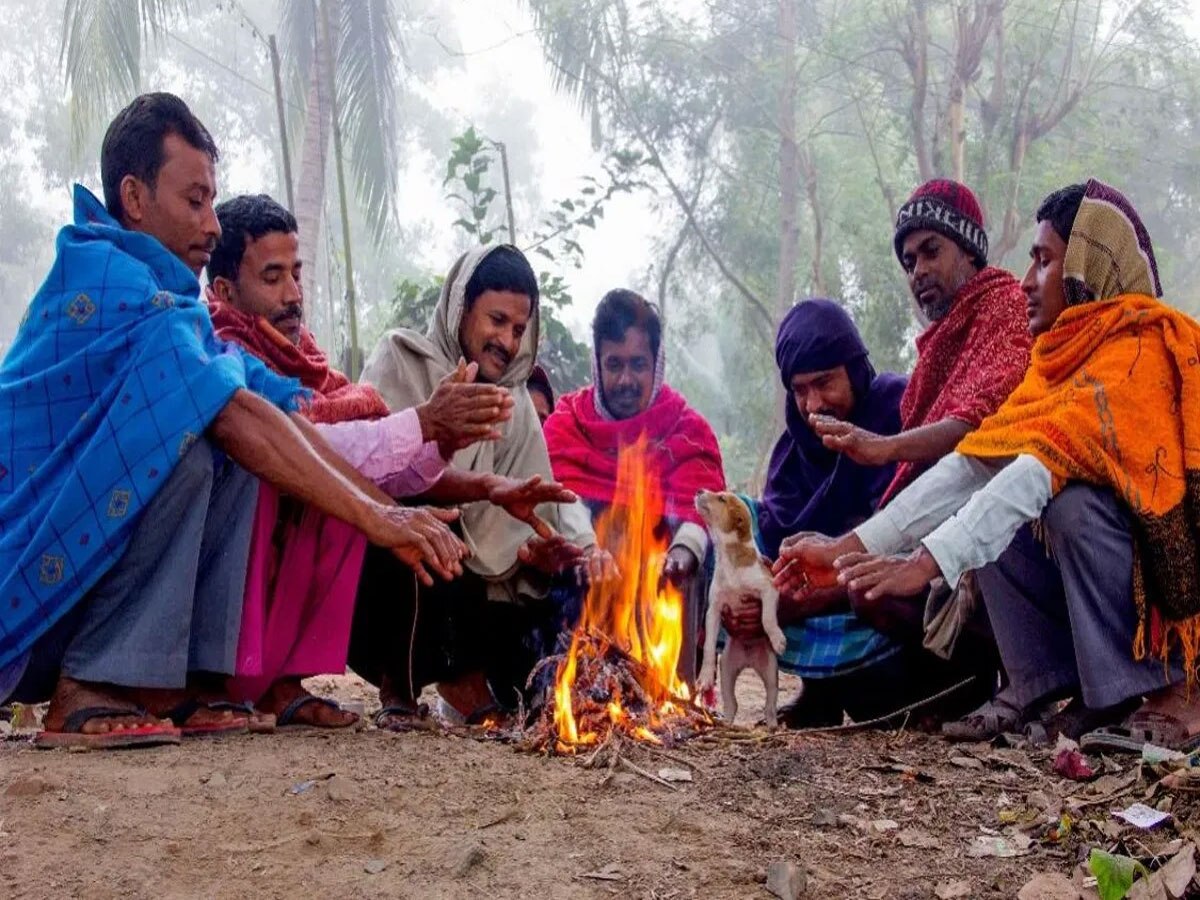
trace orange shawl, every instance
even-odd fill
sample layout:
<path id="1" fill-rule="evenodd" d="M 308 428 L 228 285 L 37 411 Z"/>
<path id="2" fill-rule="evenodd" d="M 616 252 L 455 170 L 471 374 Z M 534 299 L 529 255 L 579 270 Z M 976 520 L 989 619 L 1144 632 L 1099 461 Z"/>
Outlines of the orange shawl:
<path id="1" fill-rule="evenodd" d="M 1190 680 L 1195 678 L 1200 636 L 1200 324 L 1148 295 L 1159 290 L 1153 256 L 1135 213 L 1123 237 L 1116 218 L 1131 216 L 1099 183 L 1091 183 L 1069 240 L 1065 268 L 1069 305 L 1052 328 L 1035 342 L 1029 372 L 1005 404 L 957 446 L 958 453 L 980 457 L 1035 456 L 1050 470 L 1055 494 L 1072 480 L 1111 488 L 1131 512 L 1134 546 L 1134 599 L 1140 619 L 1134 650 L 1137 659 L 1151 653 L 1166 659 L 1177 639 Z M 1133 291 L 1110 296 L 1117 284 Z"/>

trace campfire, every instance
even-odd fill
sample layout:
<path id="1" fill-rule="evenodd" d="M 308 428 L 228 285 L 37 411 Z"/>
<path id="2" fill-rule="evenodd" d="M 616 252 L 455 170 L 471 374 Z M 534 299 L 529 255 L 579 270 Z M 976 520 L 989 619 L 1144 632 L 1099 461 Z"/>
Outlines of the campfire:
<path id="1" fill-rule="evenodd" d="M 644 439 L 620 451 L 614 504 L 596 522 L 597 540 L 614 554 L 621 576 L 613 582 L 590 585 L 581 616 L 566 653 L 544 661 L 543 666 L 555 666 L 552 694 L 526 738 L 532 748 L 568 754 L 622 737 L 668 747 L 712 725 L 709 715 L 692 701 L 689 688 L 676 674 L 683 645 L 684 600 L 679 591 L 662 577 L 670 535 L 660 526 L 664 506 L 658 475 L 652 468 Z"/>

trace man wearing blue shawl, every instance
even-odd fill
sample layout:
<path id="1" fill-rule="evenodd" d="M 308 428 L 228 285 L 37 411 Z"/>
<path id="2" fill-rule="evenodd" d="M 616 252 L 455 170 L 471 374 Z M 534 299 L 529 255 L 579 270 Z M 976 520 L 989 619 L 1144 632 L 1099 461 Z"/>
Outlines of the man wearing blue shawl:
<path id="1" fill-rule="evenodd" d="M 907 382 L 902 375 L 875 372 L 859 332 L 847 312 L 831 299 L 809 299 L 794 306 L 782 321 L 777 335 L 776 360 L 787 397 L 785 404 L 786 428 L 773 449 L 762 499 L 756 503 L 759 549 L 774 560 L 785 540 L 802 533 L 840 534 L 871 517 L 894 476 L 895 465 L 867 466 L 825 446 L 811 424 L 833 418 L 885 437 L 901 431 L 900 400 Z M 779 664 L 804 678 L 802 697 L 780 713 L 790 727 L 812 727 L 842 723 L 843 714 L 859 721 L 891 713 L 929 683 L 923 669 L 935 662 L 929 654 L 877 631 L 856 616 L 844 589 L 834 588 L 781 597 L 779 615 L 789 642 Z M 725 619 L 726 627 L 749 634 L 761 629 L 757 603 L 750 603 Z"/>
<path id="2" fill-rule="evenodd" d="M 80 185 L 75 188 L 75 222 L 59 232 L 55 264 L 30 305 L 12 347 L 0 366 L 0 700 L 51 701 L 38 745 L 107 747 L 177 742 L 182 730 L 157 716 L 170 713 L 184 732 L 245 730 L 248 719 L 210 708 L 198 683 L 233 671 L 257 476 L 346 521 L 417 568 L 424 562 L 446 578 L 456 573 L 465 548 L 427 511 L 399 509 L 366 487 L 289 413 L 303 394 L 300 385 L 216 339 L 196 281 L 220 233 L 214 211 L 216 146 L 182 101 L 167 93 L 139 97 L 110 124 L 101 152 L 105 206 Z"/>

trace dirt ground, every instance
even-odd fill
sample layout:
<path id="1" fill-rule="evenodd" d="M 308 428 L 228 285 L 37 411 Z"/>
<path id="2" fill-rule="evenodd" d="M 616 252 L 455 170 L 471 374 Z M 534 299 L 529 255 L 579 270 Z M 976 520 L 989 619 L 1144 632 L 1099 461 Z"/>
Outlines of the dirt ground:
<path id="1" fill-rule="evenodd" d="M 389 734 L 368 728 L 355 733 L 269 735 L 187 741 L 182 747 L 105 753 L 43 752 L 13 738 L 0 745 L 0 896 L 17 898 L 406 897 L 767 897 L 766 874 L 773 861 L 791 861 L 807 873 L 807 898 L 1010 898 L 1039 871 L 1070 875 L 1091 845 L 1165 857 L 1178 847 L 1197 817 L 1185 793 L 1174 797 L 1176 819 L 1150 832 L 1117 823 L 1109 811 L 1145 798 L 1137 760 L 1096 760 L 1105 773 L 1089 785 L 1054 775 L 1048 753 L 950 744 L 912 731 L 806 735 L 745 732 L 746 740 L 695 741 L 671 757 L 638 748 L 629 758 L 651 775 L 666 767 L 691 770 L 693 780 L 669 787 L 632 772 L 585 769 L 572 760 L 519 753 L 509 745 L 438 734 Z M 373 706 L 373 691 L 351 677 L 316 680 L 319 692 Z M 761 708 L 761 694 L 748 673 L 738 689 L 750 721 Z M 985 845 L 1014 857 L 971 856 Z"/>

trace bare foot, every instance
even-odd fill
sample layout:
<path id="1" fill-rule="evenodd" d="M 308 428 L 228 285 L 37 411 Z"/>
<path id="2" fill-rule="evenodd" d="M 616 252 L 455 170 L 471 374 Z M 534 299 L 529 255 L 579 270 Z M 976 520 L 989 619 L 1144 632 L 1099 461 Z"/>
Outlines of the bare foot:
<path id="1" fill-rule="evenodd" d="M 131 692 L 131 696 L 140 704 L 157 715 L 168 718 L 186 731 L 193 730 L 200 732 L 232 730 L 249 727 L 249 716 L 245 712 L 219 708 L 210 708 L 209 704 L 225 700 L 212 692 L 189 687 L 181 690 L 171 689 L 139 689 Z"/>
<path id="2" fill-rule="evenodd" d="M 48 732 L 62 732 L 69 717 L 77 711 L 91 707 L 124 709 L 129 707 L 129 716 L 108 716 L 89 719 L 81 725 L 79 731 L 83 734 L 103 734 L 148 725 L 154 726 L 172 724 L 149 714 L 139 714 L 136 703 L 119 687 L 82 682 L 64 676 L 60 676 L 43 722 L 43 729 Z"/>
<path id="3" fill-rule="evenodd" d="M 295 709 L 288 724 L 309 726 L 334 729 L 352 726 L 359 720 L 359 715 L 315 700 L 312 702 L 306 703 Z M 278 717 L 298 698 L 315 696 L 304 689 L 299 678 L 276 681 L 263 697 L 259 705 L 261 709 Z"/>
<path id="4" fill-rule="evenodd" d="M 1200 735 L 1200 697 L 1194 693 L 1190 695 L 1185 685 L 1178 684 L 1147 695 L 1142 705 L 1131 718 L 1147 715 L 1158 716 L 1177 722 L 1186 733 L 1187 738 Z"/>

